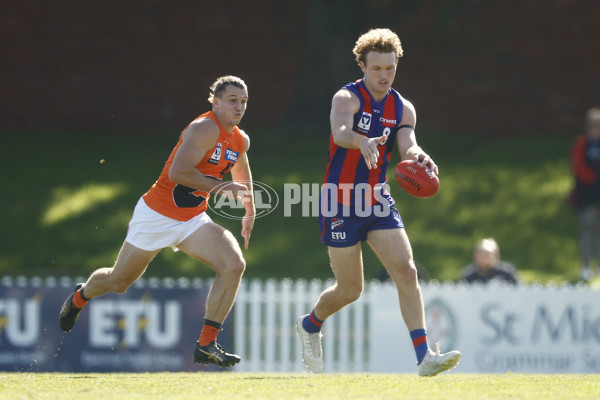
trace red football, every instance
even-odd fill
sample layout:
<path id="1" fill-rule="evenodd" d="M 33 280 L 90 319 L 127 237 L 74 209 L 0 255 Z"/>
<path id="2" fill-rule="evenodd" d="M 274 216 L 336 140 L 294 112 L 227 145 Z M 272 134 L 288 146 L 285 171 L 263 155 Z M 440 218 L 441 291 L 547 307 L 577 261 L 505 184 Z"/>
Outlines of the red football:
<path id="1" fill-rule="evenodd" d="M 395 169 L 395 175 L 398 183 L 404 191 L 413 196 L 423 198 L 430 197 L 436 194 L 439 188 L 440 184 L 438 176 L 428 168 L 420 165 L 414 161 L 410 160 L 406 160 L 398 163 Z"/>

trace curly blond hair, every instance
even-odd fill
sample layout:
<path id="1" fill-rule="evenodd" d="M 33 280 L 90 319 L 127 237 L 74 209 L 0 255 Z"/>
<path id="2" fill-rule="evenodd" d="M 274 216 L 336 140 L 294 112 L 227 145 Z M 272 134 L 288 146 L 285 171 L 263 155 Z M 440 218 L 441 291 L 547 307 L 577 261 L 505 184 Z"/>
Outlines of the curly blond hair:
<path id="1" fill-rule="evenodd" d="M 245 83 L 241 78 L 234 76 L 228 75 L 230 76 L 223 76 L 218 78 L 209 88 L 210 92 L 208 100 L 212 105 L 215 97 L 229 85 L 231 85 L 238 88 L 247 90 L 247 87 Z"/>
<path id="2" fill-rule="evenodd" d="M 386 28 L 379 28 L 377 29 L 372 29 L 359 37 L 353 50 L 357 63 L 363 62 L 366 66 L 366 57 L 369 52 L 372 51 L 383 53 L 395 52 L 396 56 L 396 61 L 403 56 L 403 51 L 399 37 L 392 31 Z"/>

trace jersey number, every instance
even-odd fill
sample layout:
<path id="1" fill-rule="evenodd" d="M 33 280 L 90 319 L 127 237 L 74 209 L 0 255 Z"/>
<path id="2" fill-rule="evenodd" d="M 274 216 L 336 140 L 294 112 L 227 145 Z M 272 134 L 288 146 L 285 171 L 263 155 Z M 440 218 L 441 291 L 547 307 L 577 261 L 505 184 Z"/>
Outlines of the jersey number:
<path id="1" fill-rule="evenodd" d="M 232 162 L 228 162 L 227 164 L 219 174 L 220 179 L 224 179 L 223 178 L 231 169 L 231 168 L 236 164 Z"/>
<path id="2" fill-rule="evenodd" d="M 385 145 L 388 139 L 391 132 L 391 129 L 388 127 L 386 127 L 383 131 L 383 136 L 385 136 L 385 137 L 382 142 L 379 143 L 379 145 Z"/>
<path id="3" fill-rule="evenodd" d="M 184 208 L 188 208 L 200 206 L 206 199 L 206 198 L 200 195 L 193 194 L 198 190 L 179 184 L 174 187 L 173 192 L 173 196 L 174 202 L 177 207 Z"/>

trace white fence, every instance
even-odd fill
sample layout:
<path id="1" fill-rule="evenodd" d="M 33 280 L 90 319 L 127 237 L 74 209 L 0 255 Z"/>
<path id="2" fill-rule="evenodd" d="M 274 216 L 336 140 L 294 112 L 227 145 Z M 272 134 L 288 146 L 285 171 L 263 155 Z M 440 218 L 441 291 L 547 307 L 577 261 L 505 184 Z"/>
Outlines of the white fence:
<path id="1" fill-rule="evenodd" d="M 285 280 L 280 282 L 272 281 L 263 282 L 255 280 L 248 285 L 244 285 L 240 288 L 234 309 L 234 348 L 244 361 L 235 369 L 245 371 L 294 371 L 298 372 L 306 370 L 300 355 L 300 345 L 295 326 L 296 321 L 300 316 L 310 312 L 323 289 L 332 283 L 316 281 L 309 282 Z M 323 331 L 328 339 L 323 345 L 325 368 L 325 372 L 343 372 L 364 371 L 369 363 L 369 334 L 368 317 L 369 297 L 367 291 L 359 300 L 328 319 Z"/>
<path id="2" fill-rule="evenodd" d="M 579 286 L 544 287 L 539 285 L 503 286 L 472 286 L 449 284 L 426 284 L 422 286 L 430 343 L 441 340 L 442 350 L 459 349 L 463 354 L 459 370 L 463 372 L 495 372 L 600 373 L 600 290 Z M 305 370 L 300 354 L 300 343 L 295 330 L 295 322 L 298 317 L 311 311 L 320 293 L 329 283 L 284 280 L 263 282 L 257 281 L 246 282 L 240 289 L 234 310 L 234 349 L 244 360 L 235 369 L 242 371 L 296 372 Z M 414 372 L 416 360 L 410 339 L 400 313 L 396 290 L 393 284 L 366 284 L 365 291 L 359 300 L 325 321 L 323 346 L 325 372 Z"/>

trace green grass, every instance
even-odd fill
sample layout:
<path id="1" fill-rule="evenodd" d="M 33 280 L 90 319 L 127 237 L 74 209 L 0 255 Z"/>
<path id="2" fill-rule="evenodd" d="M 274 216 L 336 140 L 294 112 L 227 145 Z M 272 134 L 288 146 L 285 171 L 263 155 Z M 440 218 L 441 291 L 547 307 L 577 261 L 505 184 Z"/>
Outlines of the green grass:
<path id="1" fill-rule="evenodd" d="M 532 137 L 503 139 L 419 132 L 419 142 L 436 160 L 440 167 L 441 189 L 432 199 L 415 199 L 402 192 L 390 174 L 391 189 L 407 228 L 417 262 L 424 276 L 440 280 L 455 279 L 470 260 L 474 241 L 484 237 L 494 237 L 500 243 L 503 259 L 514 263 L 526 281 L 576 281 L 579 269 L 576 214 L 563 202 L 572 185 L 567 159 L 571 138 Z M 37 133 L 3 136 L 0 159 L 9 178 L 0 200 L 3 219 L 0 229 L 0 275 L 86 275 L 98 267 L 111 265 L 125 236 L 129 219 L 136 201 L 154 182 L 177 139 L 178 131 L 148 136 L 86 135 Z M 320 243 L 317 218 L 301 218 L 299 208 L 293 208 L 293 218 L 284 218 L 282 207 L 256 222 L 249 250 L 245 252 L 248 278 L 327 278 L 331 276 L 325 247 Z M 248 131 L 252 138 L 250 158 L 255 180 L 271 185 L 281 194 L 284 182 L 321 183 L 327 155 L 328 136 L 295 132 Z M 152 262 L 148 275 L 210 277 L 213 271 L 182 254 L 166 249 Z M 365 245 L 365 275 L 372 277 L 381 265 Z M 230 229 L 239 239 L 240 223 L 218 217 L 214 220 Z M 398 154 L 393 155 L 391 166 L 399 161 Z"/>
<path id="2" fill-rule="evenodd" d="M 322 375 L 294 374 L 187 373 L 117 374 L 63 374 L 10 373 L 0 375 L 0 394 L 4 400 L 37 399 L 64 399 L 77 398 L 110 400 L 117 399 L 139 400 L 208 398 L 233 400 L 242 399 L 278 400 L 301 399 L 355 400 L 360 399 L 426 399 L 430 400 L 499 399 L 596 399 L 600 390 L 600 382 L 596 375 L 524 375 L 520 374 L 488 375 L 448 374 L 432 378 L 421 378 L 415 375 L 367 374 Z"/>

